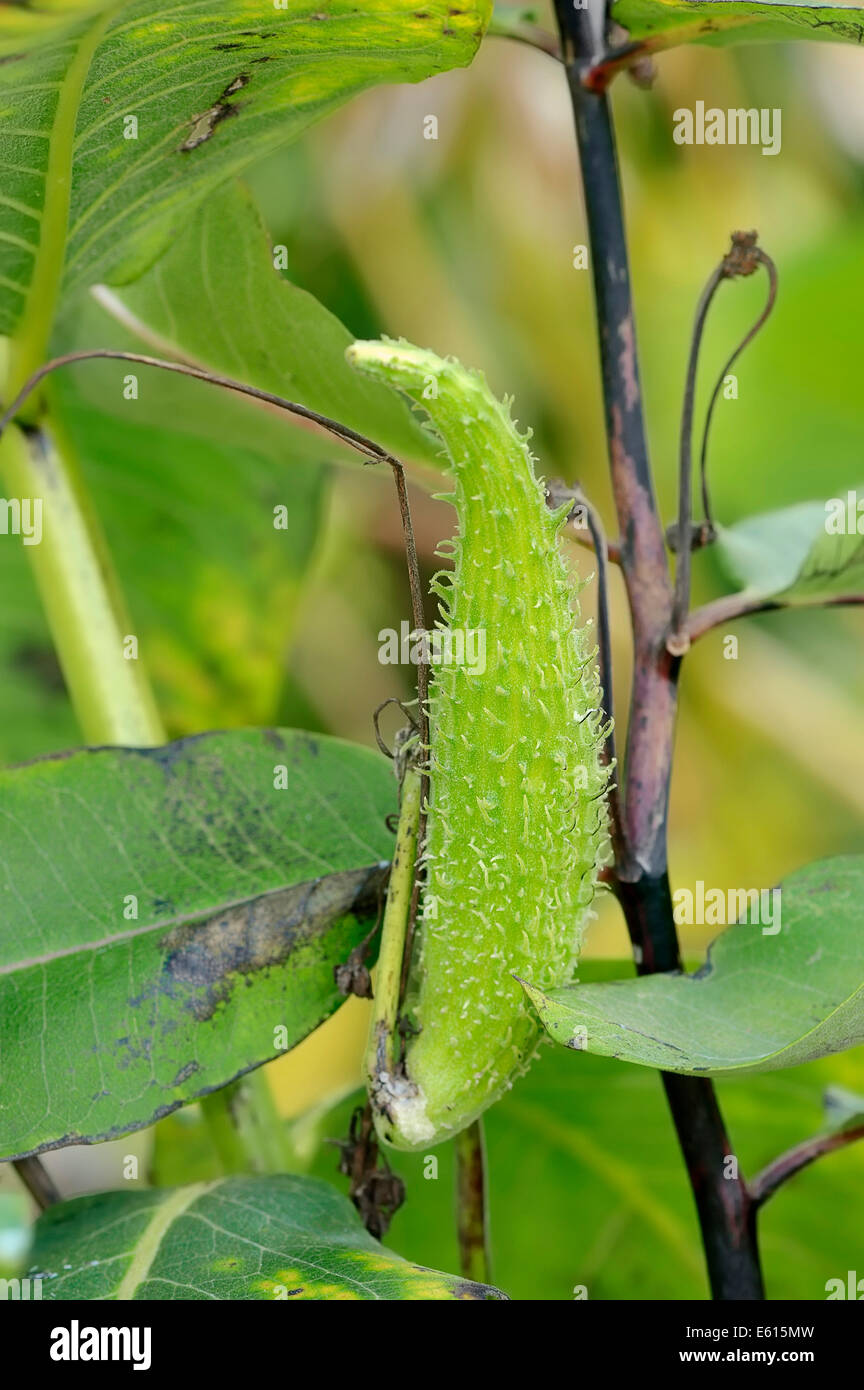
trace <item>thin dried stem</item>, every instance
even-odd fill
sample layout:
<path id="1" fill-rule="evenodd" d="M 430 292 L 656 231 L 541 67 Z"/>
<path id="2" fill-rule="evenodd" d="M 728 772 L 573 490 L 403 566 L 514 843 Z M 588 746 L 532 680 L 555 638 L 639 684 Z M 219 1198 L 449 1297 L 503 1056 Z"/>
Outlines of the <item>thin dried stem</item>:
<path id="1" fill-rule="evenodd" d="M 778 281 L 776 267 L 770 257 L 759 248 L 754 248 L 754 255 L 765 268 L 769 279 L 769 290 L 767 300 L 762 312 L 727 360 L 718 375 L 707 409 L 700 452 L 700 481 L 705 521 L 713 528 L 713 522 L 707 476 L 707 454 L 710 430 L 715 405 L 727 375 L 737 359 L 758 333 L 772 312 L 776 299 Z"/>
<path id="2" fill-rule="evenodd" d="M 270 405 L 314 424 L 375 462 L 386 462 L 401 469 L 400 461 L 375 442 L 350 428 L 303 405 L 203 368 L 132 352 L 104 349 L 95 349 L 64 354 L 44 364 L 30 376 L 0 418 L 0 434 L 15 417 L 30 394 L 49 374 L 62 367 L 90 360 L 119 360 L 146 366 L 189 377 Z"/>
<path id="3" fill-rule="evenodd" d="M 760 266 L 765 266 L 769 277 L 769 293 L 766 305 L 756 322 L 736 347 L 724 366 L 715 385 L 707 411 L 700 454 L 701 491 L 709 532 L 712 526 L 706 467 L 708 439 L 715 404 L 729 368 L 767 320 L 776 299 L 777 277 L 773 262 L 756 244 L 756 232 L 733 232 L 731 247 L 711 274 L 700 297 L 696 312 L 687 369 L 679 443 L 679 499 L 676 550 L 677 561 L 671 622 L 666 644 L 669 652 L 676 657 L 683 655 L 689 647 L 687 620 L 690 599 L 692 540 L 692 440 L 696 382 L 701 344 L 708 313 L 716 291 L 724 280 L 752 275 Z"/>
<path id="4" fill-rule="evenodd" d="M 42 1211 L 60 1200 L 60 1195 L 52 1179 L 40 1159 L 35 1155 L 13 1161 L 12 1165 L 22 1182 Z"/>
<path id="5" fill-rule="evenodd" d="M 681 655 L 687 648 L 682 642 L 682 629 L 689 606 L 691 561 L 690 529 L 692 505 L 692 431 L 696 378 L 701 342 L 709 308 L 715 293 L 724 277 L 722 262 L 711 274 L 702 293 L 697 307 L 688 363 L 681 422 L 679 448 L 679 496 L 676 550 L 677 559 L 671 631 L 666 647 L 676 655 Z"/>

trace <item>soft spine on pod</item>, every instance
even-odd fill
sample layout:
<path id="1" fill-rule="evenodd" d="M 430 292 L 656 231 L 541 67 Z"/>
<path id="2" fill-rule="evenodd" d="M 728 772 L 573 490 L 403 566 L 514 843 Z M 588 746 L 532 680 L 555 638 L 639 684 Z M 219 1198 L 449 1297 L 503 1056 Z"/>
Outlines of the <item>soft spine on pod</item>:
<path id="1" fill-rule="evenodd" d="M 547 990 L 571 980 L 607 840 L 603 794 L 609 774 L 599 758 L 604 733 L 594 653 L 574 607 L 577 586 L 560 553 L 558 538 L 567 508 L 550 512 L 527 445 L 511 421 L 509 403 L 496 401 L 481 374 L 404 342 L 381 341 L 352 344 L 347 359 L 368 375 L 398 388 L 424 409 L 448 456 L 458 523 L 450 571 L 439 574 L 432 585 L 440 600 L 441 628 L 485 635 L 485 663 L 435 663 L 430 694 L 430 798 L 425 851 L 426 877 L 404 1008 L 420 1031 L 409 1039 L 400 1076 L 378 1075 L 371 1090 L 379 1137 L 399 1149 L 426 1148 L 459 1132 L 500 1096 L 529 1065 L 541 1034 L 537 1018 L 515 975 Z"/>

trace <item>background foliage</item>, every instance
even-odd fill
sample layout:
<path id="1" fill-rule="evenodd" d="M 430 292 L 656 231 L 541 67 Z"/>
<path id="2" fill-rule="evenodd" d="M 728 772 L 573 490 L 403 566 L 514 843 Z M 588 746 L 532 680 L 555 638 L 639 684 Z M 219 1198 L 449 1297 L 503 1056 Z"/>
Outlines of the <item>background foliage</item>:
<path id="1" fill-rule="evenodd" d="M 378 631 L 409 617 L 403 553 L 390 477 L 239 401 L 214 400 L 200 384 L 145 376 L 138 401 L 122 400 L 117 366 L 78 367 L 52 389 L 105 527 L 171 736 L 274 722 L 372 743 L 371 710 L 389 694 L 409 695 L 409 672 L 377 663 Z M 544 54 L 490 38 L 471 69 L 365 93 L 294 144 L 244 171 L 272 243 L 287 247 L 287 279 L 315 296 L 356 336 L 396 333 L 484 368 L 497 395 L 512 390 L 545 472 L 578 479 L 611 518 L 589 276 L 572 268 L 572 247 L 587 241 L 564 77 Z M 711 459 L 715 512 L 724 525 L 797 501 L 840 495 L 860 482 L 864 403 L 858 380 L 864 303 L 864 155 L 861 53 L 853 48 L 765 45 L 735 49 L 683 48 L 663 55 L 650 93 L 619 80 L 615 89 L 649 427 L 663 515 L 672 519 L 681 392 L 694 303 L 733 226 L 755 226 L 781 272 L 776 315 L 739 364 L 739 399 L 719 404 Z M 671 863 L 676 885 L 770 886 L 804 863 L 860 848 L 864 789 L 860 620 L 853 611 L 771 613 L 738 628 L 739 659 L 723 659 L 721 630 L 698 643 L 686 666 L 672 802 Z M 695 1221 L 656 1074 L 602 1058 L 575 1058 L 546 1047 L 534 1072 L 488 1119 L 496 1282 L 514 1297 L 569 1298 L 578 1283 L 594 1298 L 704 1297 Z M 761 1217 L 769 1297 L 815 1298 L 850 1265 L 848 1233 L 864 1219 L 864 1151 L 854 1146 L 801 1174 Z M 80 742 L 21 550 L 0 547 L 3 618 L 0 628 L 0 756 L 11 763 Z M 297 1164 L 333 1180 L 336 1152 L 319 1141 L 343 1134 L 351 1101 L 321 1115 L 357 1084 L 366 1008 L 354 1001 L 269 1073 L 294 1139 Z M 748 1174 L 818 1126 L 826 1084 L 864 1091 L 862 1049 L 803 1067 L 720 1085 L 732 1137 Z M 387 1244 L 432 1268 L 454 1269 L 450 1154 L 443 1148 L 437 1181 L 424 1178 L 421 1159 L 398 1157 L 410 1193 Z M 751 147 L 682 148 L 671 142 L 672 111 L 695 103 L 782 108 L 783 151 L 774 159 Z M 453 515 L 422 488 L 430 463 L 408 420 L 367 421 L 362 427 L 416 460 L 415 523 L 426 575 Z M 157 1126 L 152 1172 L 165 1184 L 199 1180 L 208 1164 L 194 1108 Z M 707 337 L 705 385 L 757 310 L 764 287 L 747 281 L 721 294 Z M 64 1155 L 63 1189 L 75 1192 L 120 1185 L 122 1155 L 154 1145 L 153 1135 Z M 121 345 L 130 335 L 94 303 L 59 323 L 55 347 Z M 248 330 L 241 288 L 250 275 L 248 243 L 223 240 L 216 291 Z M 235 361 L 214 364 L 244 377 L 257 350 L 290 396 L 290 344 L 232 343 Z M 629 956 L 618 909 L 604 902 L 587 944 L 592 958 Z M 728 581 L 710 551 L 695 560 L 696 600 L 723 593 Z M 623 594 L 613 591 L 620 688 L 628 675 Z M 261 311 L 263 333 L 276 332 L 280 301 L 276 289 Z M 709 931 L 684 928 L 684 952 L 698 960 Z M 268 517 L 277 502 L 288 503 L 293 529 L 274 533 Z M 438 116 L 438 140 L 423 139 L 425 115 Z"/>

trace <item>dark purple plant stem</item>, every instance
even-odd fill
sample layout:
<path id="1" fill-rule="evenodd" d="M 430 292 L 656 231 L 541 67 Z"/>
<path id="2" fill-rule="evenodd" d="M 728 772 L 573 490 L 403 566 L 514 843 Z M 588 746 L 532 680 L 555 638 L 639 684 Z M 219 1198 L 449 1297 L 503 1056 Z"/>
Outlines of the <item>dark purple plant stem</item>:
<path id="1" fill-rule="evenodd" d="M 630 606 L 634 648 L 634 672 L 622 791 L 624 858 L 615 868 L 615 887 L 624 911 L 640 973 L 679 968 L 680 960 L 668 878 L 666 840 L 679 661 L 665 649 L 672 615 L 673 593 L 648 456 L 641 399 L 634 319 L 616 149 L 610 107 L 605 91 L 587 90 L 580 80 L 595 54 L 587 11 L 575 10 L 569 0 L 555 0 L 576 127 L 591 249 L 611 477 L 620 531 L 620 559 Z M 756 1300 L 764 1297 L 752 1203 L 743 1179 L 726 1176 L 732 1152 L 710 1080 L 664 1074 L 664 1085 L 697 1207 L 713 1298 L 720 1300 Z"/>
<path id="2" fill-rule="evenodd" d="M 818 597 L 803 604 L 793 605 L 769 599 L 755 598 L 747 594 L 737 593 L 723 596 L 691 612 L 688 621 L 688 636 L 691 643 L 715 628 L 751 615 L 801 607 L 834 607 L 857 606 L 864 604 L 864 594 L 830 597 Z"/>
<path id="3" fill-rule="evenodd" d="M 755 1207 L 761 1206 L 783 1183 L 822 1156 L 835 1151 L 864 1137 L 864 1123 L 828 1134 L 816 1136 L 799 1144 L 775 1160 L 759 1173 L 750 1184 L 751 1199 Z"/>

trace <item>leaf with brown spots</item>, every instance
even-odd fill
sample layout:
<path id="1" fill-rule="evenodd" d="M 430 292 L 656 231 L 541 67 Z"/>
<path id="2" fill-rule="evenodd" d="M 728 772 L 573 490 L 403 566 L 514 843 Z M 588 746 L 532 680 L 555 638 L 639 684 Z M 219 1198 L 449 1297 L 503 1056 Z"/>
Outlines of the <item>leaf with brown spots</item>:
<path id="1" fill-rule="evenodd" d="M 0 206 L 0 335 L 23 329 L 21 370 L 35 368 L 43 356 L 61 295 L 101 281 L 121 283 L 137 277 L 167 247 L 197 203 L 252 162 L 287 143 L 356 94 L 380 84 L 414 82 L 471 62 L 491 12 L 491 0 L 469 0 L 456 15 L 445 0 L 428 0 L 419 16 L 415 0 L 293 0 L 285 10 L 257 0 L 176 0 L 170 7 L 158 0 L 72 0 L 53 15 L 23 15 L 10 5 L 0 7 L 0 164 L 4 169 Z"/>

